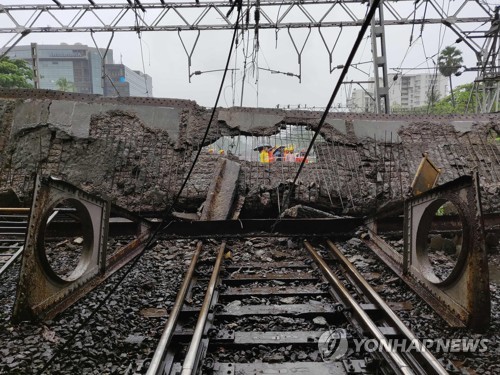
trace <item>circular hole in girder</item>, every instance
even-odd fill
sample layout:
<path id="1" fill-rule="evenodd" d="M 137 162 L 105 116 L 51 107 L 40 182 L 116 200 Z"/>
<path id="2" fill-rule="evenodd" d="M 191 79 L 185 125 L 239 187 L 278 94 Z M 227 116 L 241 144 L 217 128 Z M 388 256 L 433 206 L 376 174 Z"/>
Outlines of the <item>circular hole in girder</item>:
<path id="1" fill-rule="evenodd" d="M 65 199 L 56 204 L 53 208 L 47 212 L 45 221 L 46 225 L 43 237 L 43 258 L 48 274 L 57 280 L 62 281 L 73 281 L 79 278 L 85 271 L 88 265 L 92 255 L 93 232 L 91 219 L 87 209 L 80 201 L 73 199 Z"/>
<path id="2" fill-rule="evenodd" d="M 438 284 L 453 280 L 459 273 L 462 267 L 465 252 L 463 248 L 463 236 L 464 232 L 462 216 L 456 206 L 452 202 L 442 199 L 438 199 L 428 206 L 421 220 L 417 236 L 417 253 L 421 267 L 421 271 L 428 280 L 434 283 Z"/>

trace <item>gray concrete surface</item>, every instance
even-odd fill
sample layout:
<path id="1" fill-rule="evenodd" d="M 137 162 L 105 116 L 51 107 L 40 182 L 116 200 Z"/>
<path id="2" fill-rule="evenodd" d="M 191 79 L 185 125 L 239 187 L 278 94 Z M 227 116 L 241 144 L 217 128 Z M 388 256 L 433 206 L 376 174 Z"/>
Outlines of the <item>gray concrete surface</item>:
<path id="1" fill-rule="evenodd" d="M 238 129 L 243 132 L 247 132 L 258 131 L 259 128 L 269 128 L 277 125 L 284 121 L 284 116 L 266 113 L 246 112 L 233 109 L 227 110 L 223 109 L 219 111 L 218 120 L 223 121 L 231 128 Z"/>
<path id="2" fill-rule="evenodd" d="M 47 122 L 49 112 L 50 100 L 26 100 L 16 107 L 14 111 L 12 127 L 12 131 L 11 135 L 15 134 L 21 130 L 29 128 L 43 124 Z"/>
<path id="3" fill-rule="evenodd" d="M 357 138 L 361 139 L 368 138 L 375 139 L 378 141 L 382 141 L 386 140 L 387 142 L 391 142 L 391 132 L 392 134 L 392 140 L 394 143 L 398 142 L 398 131 L 409 122 L 407 121 L 387 121 L 379 120 L 375 121 L 371 120 L 353 120 L 353 126 L 354 132 Z"/>
<path id="4" fill-rule="evenodd" d="M 340 132 L 345 135 L 347 135 L 346 122 L 346 121 L 342 119 L 334 118 L 331 116 L 327 116 L 325 123 L 332 125 L 331 126 Z"/>

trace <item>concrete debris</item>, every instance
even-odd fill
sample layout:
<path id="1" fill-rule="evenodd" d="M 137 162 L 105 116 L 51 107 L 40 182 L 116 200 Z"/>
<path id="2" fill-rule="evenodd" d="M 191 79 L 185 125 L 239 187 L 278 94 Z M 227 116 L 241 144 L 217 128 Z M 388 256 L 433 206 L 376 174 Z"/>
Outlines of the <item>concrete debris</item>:
<path id="1" fill-rule="evenodd" d="M 327 326 L 328 324 L 328 323 L 324 317 L 320 316 L 313 318 L 313 322 L 317 325 L 322 326 Z"/>
<path id="2" fill-rule="evenodd" d="M 139 335 L 130 335 L 123 341 L 126 343 L 136 345 L 140 345 L 145 340 L 145 336 Z"/>
<path id="3" fill-rule="evenodd" d="M 74 239 L 73 242 L 75 244 L 79 245 L 83 243 L 84 241 L 85 240 L 81 237 L 78 237 Z"/>
<path id="4" fill-rule="evenodd" d="M 164 317 L 168 315 L 167 310 L 163 308 L 144 308 L 139 311 L 140 315 L 141 315 L 147 318 L 153 318 Z"/>

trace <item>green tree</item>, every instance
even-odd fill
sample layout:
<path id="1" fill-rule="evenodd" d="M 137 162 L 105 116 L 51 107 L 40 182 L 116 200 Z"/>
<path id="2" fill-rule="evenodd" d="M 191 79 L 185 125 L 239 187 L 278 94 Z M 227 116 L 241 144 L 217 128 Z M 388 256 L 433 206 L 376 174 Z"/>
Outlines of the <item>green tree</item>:
<path id="1" fill-rule="evenodd" d="M 431 113 L 438 114 L 454 114 L 452 113 L 460 114 L 470 112 L 468 113 L 474 112 L 476 105 L 476 101 L 477 99 L 473 83 L 468 84 L 460 85 L 453 90 L 452 95 L 447 96 L 436 103 L 432 108 Z"/>
<path id="2" fill-rule="evenodd" d="M 427 98 L 427 102 L 428 108 L 430 108 L 432 109 L 439 100 L 440 99 L 440 95 L 438 91 L 436 89 L 434 85 L 432 85 L 430 89 L 426 94 Z"/>
<path id="3" fill-rule="evenodd" d="M 11 59 L 8 57 L 4 57 L 0 59 L 0 87 L 5 88 L 30 88 L 34 86 L 30 82 L 33 77 L 33 73 L 31 68 L 24 60 L 16 59 Z"/>
<path id="4" fill-rule="evenodd" d="M 452 80 L 452 75 L 456 73 L 461 67 L 463 62 L 462 53 L 460 50 L 452 46 L 446 46 L 441 52 L 438 58 L 438 68 L 442 75 L 448 78 L 449 76 L 452 105 L 455 106 L 455 100 L 453 91 Z"/>
<path id="5" fill-rule="evenodd" d="M 74 91 L 74 86 L 73 82 L 71 82 L 66 78 L 59 78 L 55 83 L 60 91 L 65 91 L 63 92 L 70 91 Z"/>

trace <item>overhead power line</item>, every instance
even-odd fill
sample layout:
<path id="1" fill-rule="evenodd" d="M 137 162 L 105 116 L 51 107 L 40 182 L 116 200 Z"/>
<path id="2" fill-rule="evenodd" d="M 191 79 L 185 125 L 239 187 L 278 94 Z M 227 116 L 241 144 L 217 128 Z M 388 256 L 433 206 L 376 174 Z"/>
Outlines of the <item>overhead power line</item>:
<path id="1" fill-rule="evenodd" d="M 293 189 L 304 166 L 316 140 L 329 113 L 333 103 L 341 87 L 358 49 L 364 37 L 366 30 L 371 23 L 371 21 L 379 5 L 380 0 L 373 0 L 356 39 L 352 49 L 345 63 L 339 78 L 323 114 L 312 138 L 297 172 L 292 182 L 289 187 L 288 192 L 284 198 L 283 203 L 283 208 L 279 210 L 281 212 L 288 207 Z"/>

